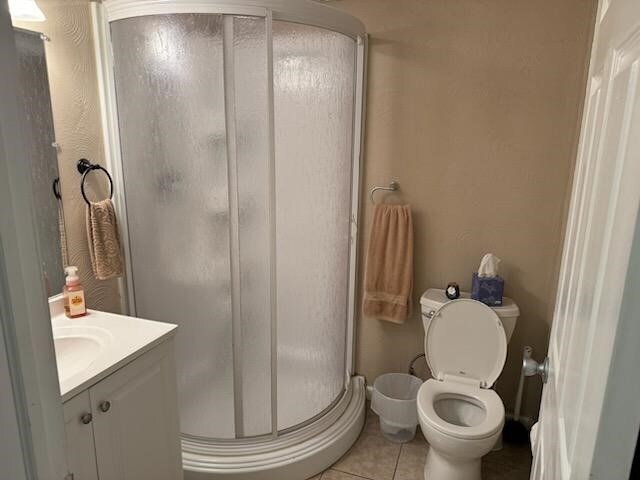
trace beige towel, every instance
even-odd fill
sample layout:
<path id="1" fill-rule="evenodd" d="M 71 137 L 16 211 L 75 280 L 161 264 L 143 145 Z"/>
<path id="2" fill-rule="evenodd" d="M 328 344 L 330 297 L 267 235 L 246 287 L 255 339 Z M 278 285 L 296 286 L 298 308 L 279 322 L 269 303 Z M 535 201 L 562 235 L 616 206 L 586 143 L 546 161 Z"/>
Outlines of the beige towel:
<path id="1" fill-rule="evenodd" d="M 376 204 L 366 260 L 363 307 L 365 316 L 402 324 L 410 314 L 413 280 L 413 232 L 411 211 L 409 205 L 394 205 Z"/>
<path id="2" fill-rule="evenodd" d="M 96 203 L 92 202 L 87 207 L 86 212 L 87 234 L 93 273 L 97 279 L 102 280 L 123 276 L 123 258 L 114 207 L 110 198 Z"/>

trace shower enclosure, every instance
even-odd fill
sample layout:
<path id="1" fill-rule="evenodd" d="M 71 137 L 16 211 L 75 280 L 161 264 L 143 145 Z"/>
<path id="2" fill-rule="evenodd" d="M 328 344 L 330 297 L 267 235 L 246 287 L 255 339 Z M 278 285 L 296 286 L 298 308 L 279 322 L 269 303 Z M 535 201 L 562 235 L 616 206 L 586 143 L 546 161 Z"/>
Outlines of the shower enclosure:
<path id="1" fill-rule="evenodd" d="M 118 183 L 117 205 L 126 246 L 128 307 L 132 315 L 179 324 L 176 351 L 184 464 L 187 478 L 206 478 L 234 474 L 244 478 L 306 478 L 335 461 L 355 439 L 363 422 L 363 380 L 352 376 L 356 229 L 365 43 L 364 26 L 354 18 L 318 3 L 295 0 L 229 2 L 162 0 L 107 0 L 93 7 L 103 77 L 104 121 L 108 139 L 108 155 Z"/>

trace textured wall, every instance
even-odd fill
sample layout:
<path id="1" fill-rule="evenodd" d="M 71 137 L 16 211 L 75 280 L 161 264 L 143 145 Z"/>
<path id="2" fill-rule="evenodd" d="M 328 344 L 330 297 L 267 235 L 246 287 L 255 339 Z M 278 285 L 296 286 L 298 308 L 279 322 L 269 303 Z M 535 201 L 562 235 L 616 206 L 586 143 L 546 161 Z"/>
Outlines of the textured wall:
<path id="1" fill-rule="evenodd" d="M 509 410 L 513 406 L 523 345 L 531 344 L 538 359 L 545 355 L 553 305 L 566 202 L 575 152 L 595 0 L 571 0 L 535 2 L 526 0 L 343 0 L 331 4 L 353 14 L 365 22 L 370 39 L 363 191 L 363 233 L 360 245 L 361 260 L 367 243 L 372 209 L 366 194 L 371 185 L 384 185 L 397 176 L 402 192 L 396 199 L 413 205 L 415 231 L 415 315 L 403 326 L 359 318 L 357 326 L 357 370 L 371 381 L 380 373 L 406 370 L 409 358 L 423 350 L 423 332 L 416 299 L 429 287 L 441 287 L 454 280 L 468 291 L 471 277 L 483 253 L 490 251 L 501 257 L 507 295 L 514 298 L 523 311 L 509 348 L 507 364 L 497 386 Z M 539 405 L 540 383 L 538 378 L 529 380 L 523 411 L 535 416 Z"/>
<path id="2" fill-rule="evenodd" d="M 93 276 L 88 253 L 85 225 L 85 204 L 80 191 L 80 176 L 76 169 L 76 161 L 82 157 L 104 165 L 104 154 L 101 127 L 95 63 L 91 27 L 90 4 L 88 0 L 38 0 L 38 4 L 48 19 L 44 22 L 14 22 L 15 26 L 44 33 L 51 39 L 45 45 L 46 50 L 56 139 L 60 146 L 58 157 L 70 263 L 79 266 L 81 278 L 85 288 L 88 307 L 108 311 L 120 311 L 120 302 L 117 281 L 97 281 Z M 90 198 L 104 198 L 107 191 L 104 179 L 92 174 L 87 183 Z"/>
<path id="3" fill-rule="evenodd" d="M 422 327 L 419 321 L 417 299 L 424 289 L 454 280 L 468 290 L 471 275 L 483 253 L 491 250 L 503 259 L 506 293 L 518 302 L 523 312 L 511 343 L 507 365 L 497 387 L 510 409 L 515 392 L 522 346 L 531 343 L 540 359 L 544 356 L 552 311 L 566 200 L 572 168 L 595 0 L 570 0 L 538 2 L 527 0 L 342 0 L 332 4 L 363 19 L 370 34 L 367 119 L 363 191 L 397 176 L 402 189 L 399 199 L 412 204 L 415 217 L 415 316 L 400 327 L 373 320 L 358 319 L 357 369 L 371 380 L 385 371 L 404 371 L 410 358 L 422 350 Z M 52 38 L 47 48 L 56 134 L 62 149 L 59 158 L 71 261 L 80 265 L 90 307 L 114 311 L 120 307 L 116 283 L 93 280 L 87 253 L 83 206 L 75 163 L 81 156 L 103 163 L 88 0 L 38 0 L 48 20 L 44 23 L 19 25 L 40 30 Z M 538 411 L 539 380 L 531 379 L 524 407 L 531 416 Z M 368 232 L 372 209 L 365 196 L 362 231 Z M 361 235 L 361 255 L 367 243 L 367 234 Z"/>

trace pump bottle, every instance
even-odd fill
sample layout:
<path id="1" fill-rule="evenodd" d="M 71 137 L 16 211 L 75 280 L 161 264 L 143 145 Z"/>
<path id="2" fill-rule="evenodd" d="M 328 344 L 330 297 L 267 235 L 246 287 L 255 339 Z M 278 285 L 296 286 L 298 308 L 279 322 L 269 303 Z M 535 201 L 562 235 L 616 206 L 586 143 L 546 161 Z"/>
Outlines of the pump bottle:
<path id="1" fill-rule="evenodd" d="M 66 275 L 63 293 L 64 299 L 64 308 L 66 316 L 70 318 L 80 317 L 87 314 L 83 288 L 77 273 L 79 267 L 73 266 L 67 266 L 65 270 Z"/>

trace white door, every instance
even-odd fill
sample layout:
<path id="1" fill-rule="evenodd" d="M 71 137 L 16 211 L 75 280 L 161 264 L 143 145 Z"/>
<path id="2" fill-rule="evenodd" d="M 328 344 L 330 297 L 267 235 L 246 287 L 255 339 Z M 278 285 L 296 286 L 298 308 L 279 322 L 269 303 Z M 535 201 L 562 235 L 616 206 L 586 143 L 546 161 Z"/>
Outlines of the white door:
<path id="1" fill-rule="evenodd" d="M 158 346 L 89 389 L 93 415 L 93 427 L 99 480 L 183 480 L 177 407 L 176 380 L 172 342 L 167 342 Z"/>
<path id="2" fill-rule="evenodd" d="M 619 339 L 625 337 L 619 321 L 640 199 L 640 97 L 639 92 L 640 46 L 640 0 L 601 0 L 598 10 L 580 142 L 567 227 L 555 310 L 549 348 L 550 377 L 543 390 L 538 439 L 535 449 L 532 479 L 559 480 L 601 478 L 616 480 L 628 477 L 628 455 L 610 459 L 611 468 L 617 465 L 619 472 L 610 471 L 605 477 L 594 474 L 606 422 L 625 413 L 606 409 L 607 387 L 614 373 L 612 360 L 617 354 Z M 620 439 L 622 448 L 632 452 L 636 439 Z M 627 423 L 637 421 L 629 415 Z M 630 283 L 628 287 L 640 290 Z"/>

